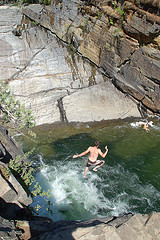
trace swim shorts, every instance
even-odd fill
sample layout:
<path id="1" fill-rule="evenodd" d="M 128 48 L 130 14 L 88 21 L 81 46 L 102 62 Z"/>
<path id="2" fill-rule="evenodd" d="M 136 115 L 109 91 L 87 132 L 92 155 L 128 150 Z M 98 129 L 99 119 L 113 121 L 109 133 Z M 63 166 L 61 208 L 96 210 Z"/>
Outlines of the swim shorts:
<path id="1" fill-rule="evenodd" d="M 104 162 L 99 160 L 93 162 L 92 160 L 91 162 L 89 158 L 88 161 L 86 165 L 86 167 L 89 167 L 93 165 L 96 166 L 100 165 Z"/>

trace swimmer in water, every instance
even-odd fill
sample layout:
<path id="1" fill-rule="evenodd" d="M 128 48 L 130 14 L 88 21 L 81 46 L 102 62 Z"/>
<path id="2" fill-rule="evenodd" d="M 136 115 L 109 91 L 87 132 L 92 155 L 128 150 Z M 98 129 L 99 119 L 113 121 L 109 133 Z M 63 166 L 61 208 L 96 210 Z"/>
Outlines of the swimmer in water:
<path id="1" fill-rule="evenodd" d="M 75 158 L 80 157 L 86 155 L 88 153 L 89 153 L 89 157 L 88 160 L 84 173 L 84 178 L 86 178 L 86 175 L 89 167 L 91 166 L 95 166 L 93 170 L 93 171 L 97 171 L 98 168 L 102 166 L 105 162 L 104 160 L 97 160 L 98 156 L 99 155 L 104 158 L 105 158 L 108 152 L 108 149 L 106 145 L 105 149 L 105 153 L 102 153 L 100 149 L 98 148 L 99 146 L 99 141 L 95 141 L 94 146 L 90 146 L 87 150 L 81 153 L 82 154 L 74 155 L 73 158 Z"/>
<path id="2" fill-rule="evenodd" d="M 150 131 L 148 123 L 142 123 L 140 126 L 140 127 L 143 126 L 143 129 L 148 132 Z"/>

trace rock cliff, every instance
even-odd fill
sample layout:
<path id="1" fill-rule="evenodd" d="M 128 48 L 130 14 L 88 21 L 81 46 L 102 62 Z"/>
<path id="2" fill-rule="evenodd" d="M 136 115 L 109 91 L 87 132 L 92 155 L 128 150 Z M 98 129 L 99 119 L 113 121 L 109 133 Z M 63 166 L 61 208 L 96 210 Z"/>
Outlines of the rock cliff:
<path id="1" fill-rule="evenodd" d="M 48 25 L 43 27 L 39 26 L 37 19 L 44 9 L 41 5 L 32 5 L 24 8 L 23 12 L 30 17 L 32 21 L 25 17 L 21 10 L 16 7 L 0 6 L 0 13 L 3 21 L 0 22 L 1 27 L 0 38 L 0 59 L 1 63 L 0 68 L 0 75 L 2 80 L 6 80 L 9 84 L 16 97 L 21 103 L 25 103 L 26 107 L 31 109 L 33 114 L 36 118 L 36 124 L 51 123 L 58 121 L 81 121 L 85 122 L 90 121 L 99 121 L 103 120 L 130 117 L 128 116 L 141 117 L 137 107 L 137 100 L 133 101 L 132 97 L 121 92 L 113 85 L 111 80 L 106 76 L 102 74 L 99 70 L 93 63 L 88 61 L 79 54 L 75 54 L 71 45 L 60 41 L 51 31 L 46 29 Z M 43 16 L 47 20 L 46 15 L 50 13 L 46 11 Z"/>
<path id="2" fill-rule="evenodd" d="M 22 10 L 15 7 L 1 6 L 0 13 L 2 17 L 0 37 L 0 75 L 2 80 L 6 80 L 9 84 L 16 97 L 21 103 L 25 103 L 26 107 L 31 109 L 33 114 L 36 118 L 36 124 L 51 123 L 58 121 L 64 121 L 68 122 L 75 121 L 85 122 L 90 121 L 97 121 L 120 118 L 124 118 L 129 116 L 140 117 L 140 112 L 143 117 L 150 111 L 156 114 L 160 112 L 160 37 L 160 28 L 159 3 L 154 1 L 97 1 L 77 1 L 63 0 L 62 2 L 52 1 L 51 6 L 31 5 L 23 7 Z"/>
<path id="3" fill-rule="evenodd" d="M 28 206 L 32 201 L 31 197 L 27 195 L 26 191 L 23 188 L 13 175 L 8 169 L 8 164 L 11 158 L 12 159 L 16 159 L 17 156 L 23 156 L 24 154 L 21 148 L 20 147 L 13 139 L 9 134 L 6 128 L 4 128 L 1 124 L 0 127 L 0 158 L 0 187 L 1 185 L 0 192 L 0 212 L 1 216 L 3 216 L 9 219 L 14 217 L 15 215 L 16 217 L 16 212 L 20 211 L 24 206 Z"/>
<path id="4" fill-rule="evenodd" d="M 100 1 L 76 1 L 64 0 L 59 2 L 53 0 L 51 7 L 29 6 L 23 8 L 23 13 L 30 18 L 56 34 L 62 40 L 74 46 L 75 50 L 85 57 L 93 62 L 111 79 L 113 84 L 124 93 L 131 96 L 139 102 L 139 106 L 149 109 L 155 113 L 160 113 L 160 50 L 160 16 L 159 18 L 160 5 L 158 1 L 112 1 L 108 0 Z"/>
<path id="5" fill-rule="evenodd" d="M 23 152 L 22 150 L 9 134 L 7 130 L 1 125 L 0 126 L 0 167 L 0 210 L 0 238 L 5 239 L 17 239 L 16 233 L 16 229 L 13 222 L 10 222 L 10 220 L 24 219 L 28 219 L 31 214 L 31 213 L 26 207 L 33 202 L 31 198 L 26 192 L 22 186 L 8 169 L 8 164 L 10 159 L 14 159 L 19 155 L 23 156 Z"/>

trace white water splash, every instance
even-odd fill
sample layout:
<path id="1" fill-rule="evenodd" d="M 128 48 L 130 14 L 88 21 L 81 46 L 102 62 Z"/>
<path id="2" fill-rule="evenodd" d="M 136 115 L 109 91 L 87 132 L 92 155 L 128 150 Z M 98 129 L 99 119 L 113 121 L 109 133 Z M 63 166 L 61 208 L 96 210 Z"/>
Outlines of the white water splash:
<path id="1" fill-rule="evenodd" d="M 130 123 L 131 126 L 136 128 L 139 127 L 144 124 L 148 123 L 149 126 L 153 127 L 154 125 L 153 126 L 153 121 L 149 121 L 149 123 L 146 119 L 146 121 L 141 121 Z"/>
<path id="2" fill-rule="evenodd" d="M 117 216 L 131 211 L 135 214 L 140 204 L 144 205 L 148 208 L 153 206 L 156 201 L 160 198 L 160 193 L 150 184 L 142 185 L 137 175 L 124 170 L 122 166 L 119 165 L 112 167 L 105 165 L 101 168 L 96 173 L 91 170 L 88 171 L 87 175 L 87 179 L 83 179 L 83 176 L 86 160 L 76 160 L 71 158 L 70 160 L 61 162 L 61 161 L 53 162 L 53 166 L 44 166 L 41 171 L 41 173 L 46 180 L 42 182 L 46 182 L 46 188 L 50 188 L 55 209 L 53 217 L 54 220 L 67 219 L 90 219 L 94 217 L 111 216 Z M 43 159 L 41 159 L 42 163 Z"/>
<path id="3" fill-rule="evenodd" d="M 149 123 L 146 119 L 145 121 L 141 121 L 135 122 L 130 123 L 131 127 L 136 128 L 138 128 L 142 125 L 148 123 L 149 127 L 150 127 L 156 130 L 160 130 L 160 127 L 153 124 L 153 121 L 149 121 Z"/>

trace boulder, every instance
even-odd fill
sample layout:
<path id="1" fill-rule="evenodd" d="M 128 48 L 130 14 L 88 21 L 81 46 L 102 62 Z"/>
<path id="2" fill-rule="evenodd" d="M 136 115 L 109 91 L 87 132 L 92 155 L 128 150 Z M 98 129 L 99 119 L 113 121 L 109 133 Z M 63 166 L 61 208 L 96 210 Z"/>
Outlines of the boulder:
<path id="1" fill-rule="evenodd" d="M 126 96 L 116 89 L 110 81 L 108 81 L 103 84 L 91 86 L 90 88 L 83 89 L 80 91 L 75 92 L 72 96 L 67 96 L 63 98 L 63 106 L 65 110 L 65 115 L 69 123 L 70 122 L 76 122 L 81 120 L 83 122 L 89 122 L 105 120 L 116 119 L 120 118 L 123 119 L 127 117 L 132 117 L 130 116 L 136 117 L 140 116 L 139 113 L 138 108 L 130 97 Z M 114 102 L 113 99 L 113 94 L 114 96 Z"/>

